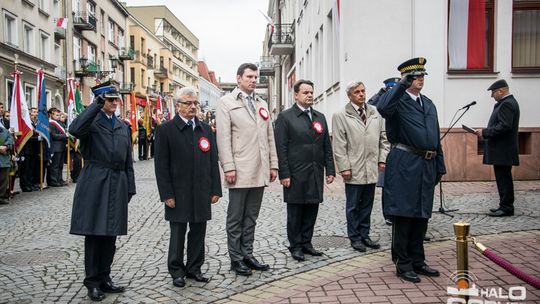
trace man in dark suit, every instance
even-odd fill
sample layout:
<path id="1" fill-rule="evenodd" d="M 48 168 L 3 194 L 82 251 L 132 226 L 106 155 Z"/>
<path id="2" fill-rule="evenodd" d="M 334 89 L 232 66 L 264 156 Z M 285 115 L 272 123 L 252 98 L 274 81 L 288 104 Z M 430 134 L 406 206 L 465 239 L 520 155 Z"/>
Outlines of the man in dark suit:
<path id="1" fill-rule="evenodd" d="M 290 245 L 289 249 L 293 258 L 299 261 L 305 260 L 304 253 L 315 256 L 319 256 L 323 254 L 314 248 L 311 242 L 319 207 L 323 200 L 323 191 L 325 175 L 327 184 L 333 183 L 335 172 L 332 149 L 325 115 L 312 109 L 313 101 L 313 82 L 305 80 L 298 80 L 294 85 L 294 95 L 296 102 L 291 108 L 279 114 L 276 121 L 275 136 L 279 167 L 279 177 L 284 190 L 284 200 L 287 204 L 287 234 Z"/>
<path id="2" fill-rule="evenodd" d="M 62 174 L 63 169 L 64 159 L 66 152 L 67 137 L 65 127 L 61 121 L 61 111 L 55 108 L 52 112 L 52 116 L 49 125 L 49 129 L 51 140 L 51 153 L 53 153 L 52 160 L 49 171 L 48 178 L 48 186 L 59 187 L 66 185 L 66 183 L 63 179 Z"/>
<path id="3" fill-rule="evenodd" d="M 148 158 L 148 145 L 146 129 L 144 121 L 144 118 L 145 112 L 141 112 L 141 117 L 138 121 L 138 142 L 139 160 L 147 160 Z"/>
<path id="4" fill-rule="evenodd" d="M 490 210 L 489 216 L 496 217 L 510 216 L 514 215 L 514 190 L 511 170 L 513 166 L 519 166 L 518 130 L 519 126 L 520 111 L 519 106 L 514 96 L 510 93 L 508 84 L 503 78 L 492 84 L 488 89 L 491 93 L 491 97 L 497 101 L 495 105 L 491 116 L 489 120 L 487 128 L 476 130 L 477 136 L 484 138 L 484 151 L 483 164 L 493 165 L 500 199 L 499 207 Z"/>
<path id="5" fill-rule="evenodd" d="M 209 278 L 202 276 L 201 267 L 204 262 L 206 225 L 211 218 L 211 205 L 217 202 L 222 195 L 215 138 L 210 126 L 196 118 L 198 103 L 196 92 L 194 88 L 186 87 L 180 89 L 176 97 L 176 110 L 177 114 L 172 120 L 157 126 L 156 135 L 155 168 L 156 178 L 161 201 L 165 202 L 165 218 L 170 224 L 171 233 L 169 246 L 168 263 L 168 269 L 173 281 L 173 285 L 180 287 L 186 286 L 184 277 L 192 278 L 199 282 L 208 282 Z M 189 229 L 187 240 L 187 260 L 184 264 L 184 247 L 188 223 Z"/>
<path id="6" fill-rule="evenodd" d="M 440 275 L 439 271 L 433 269 L 426 264 L 423 243 L 429 219 L 432 213 L 435 186 L 446 172 L 442 147 L 440 141 L 440 132 L 437 111 L 433 102 L 426 96 L 420 93 L 424 85 L 426 58 L 418 57 L 406 61 L 397 67 L 403 77 L 399 83 L 380 97 L 377 107 L 378 111 L 386 120 L 386 135 L 392 146 L 386 161 L 384 187 L 385 213 L 393 217 L 392 248 L 392 258 L 396 266 L 397 275 L 405 280 L 417 283 L 421 281 L 418 274 L 435 277 Z"/>

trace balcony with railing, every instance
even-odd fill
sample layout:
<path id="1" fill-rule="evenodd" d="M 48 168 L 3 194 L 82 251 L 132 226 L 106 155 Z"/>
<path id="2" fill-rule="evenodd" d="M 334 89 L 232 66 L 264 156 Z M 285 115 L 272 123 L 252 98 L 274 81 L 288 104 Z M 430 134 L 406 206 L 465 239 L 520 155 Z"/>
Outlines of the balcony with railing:
<path id="1" fill-rule="evenodd" d="M 96 74 L 98 71 L 98 66 L 96 63 L 85 58 L 81 58 L 78 60 L 74 60 L 74 66 L 75 76 L 79 77 L 83 77 Z"/>
<path id="2" fill-rule="evenodd" d="M 259 68 L 260 76 L 274 76 L 275 71 L 274 70 L 274 60 L 272 56 L 262 56 L 259 63 Z"/>
<path id="3" fill-rule="evenodd" d="M 155 69 L 154 70 L 154 76 L 160 78 L 168 78 L 168 69 L 161 65 L 158 68 L 157 65 Z"/>
<path id="4" fill-rule="evenodd" d="M 148 54 L 147 57 L 147 65 L 148 69 L 154 69 L 154 57 Z"/>
<path id="5" fill-rule="evenodd" d="M 143 53 L 140 52 L 142 51 L 137 50 L 136 52 L 135 50 L 135 55 L 134 62 L 136 63 L 140 63 L 146 66 L 147 64 L 147 55 Z"/>
<path id="6" fill-rule="evenodd" d="M 54 72 L 55 77 L 56 77 L 61 81 L 65 81 L 67 77 L 67 73 L 65 68 L 60 66 L 56 66 Z"/>
<path id="7" fill-rule="evenodd" d="M 269 42 L 270 55 L 289 55 L 293 53 L 295 47 L 294 42 L 295 42 L 294 29 L 294 24 L 275 24 L 274 32 L 271 35 Z"/>
<path id="8" fill-rule="evenodd" d="M 54 35 L 56 39 L 65 39 L 66 37 L 66 29 L 63 28 L 58 26 L 55 26 L 54 31 Z"/>
<path id="9" fill-rule="evenodd" d="M 133 83 L 129 82 L 130 83 L 121 83 L 119 87 L 119 92 L 122 94 L 130 94 L 133 89 Z"/>
<path id="10" fill-rule="evenodd" d="M 134 60 L 135 55 L 135 51 L 133 49 L 129 48 L 121 48 L 119 53 L 118 56 L 119 60 Z"/>
<path id="11" fill-rule="evenodd" d="M 75 28 L 82 31 L 87 30 L 96 30 L 97 21 L 95 17 L 96 16 L 91 15 L 86 12 L 77 12 L 73 13 L 73 24 Z"/>

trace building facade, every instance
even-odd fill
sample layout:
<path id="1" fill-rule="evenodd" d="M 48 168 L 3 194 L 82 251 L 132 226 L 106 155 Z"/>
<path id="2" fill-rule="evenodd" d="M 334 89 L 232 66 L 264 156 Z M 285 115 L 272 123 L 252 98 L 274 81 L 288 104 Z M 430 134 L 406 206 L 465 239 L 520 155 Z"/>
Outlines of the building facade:
<path id="1" fill-rule="evenodd" d="M 422 92 L 433 100 L 437 107 L 442 132 L 446 131 L 456 111 L 471 101 L 478 101 L 460 122 L 478 128 L 486 126 L 494 104 L 486 87 L 498 79 L 506 79 L 521 108 L 520 131 L 520 166 L 513 169 L 516 179 L 540 179 L 540 120 L 540 108 L 535 104 L 536 94 L 533 88 L 540 87 L 540 40 L 534 38 L 539 36 L 540 6 L 537 1 L 516 0 L 512 1 L 494 0 L 479 1 L 481 9 L 476 11 L 476 20 L 484 20 L 478 27 L 482 29 L 473 41 L 482 41 L 479 46 L 465 48 L 470 52 L 480 48 L 476 65 L 464 65 L 459 53 L 464 47 L 460 43 L 468 40 L 458 34 L 465 23 L 459 20 L 459 0 L 434 1 L 422 0 L 344 1 L 334 0 L 278 1 L 270 0 L 268 14 L 275 22 L 273 33 L 266 34 L 269 47 L 263 55 L 273 56 L 277 66 L 274 70 L 272 99 L 286 108 L 293 102 L 291 88 L 293 81 L 302 78 L 314 81 L 315 108 L 323 112 L 328 119 L 349 101 L 344 91 L 347 83 L 356 80 L 364 81 L 368 98 L 379 90 L 384 79 L 399 76 L 396 66 L 409 58 L 421 56 L 427 58 L 426 85 Z M 448 173 L 445 180 L 493 180 L 494 176 L 491 167 L 482 165 L 483 149 L 481 140 L 456 127 L 443 142 Z"/>
<path id="2" fill-rule="evenodd" d="M 207 64 L 203 61 L 198 61 L 199 85 L 199 100 L 203 111 L 210 111 L 214 112 L 216 108 L 217 104 L 219 100 L 224 94 L 223 90 L 220 88 L 214 72 L 209 70 Z"/>

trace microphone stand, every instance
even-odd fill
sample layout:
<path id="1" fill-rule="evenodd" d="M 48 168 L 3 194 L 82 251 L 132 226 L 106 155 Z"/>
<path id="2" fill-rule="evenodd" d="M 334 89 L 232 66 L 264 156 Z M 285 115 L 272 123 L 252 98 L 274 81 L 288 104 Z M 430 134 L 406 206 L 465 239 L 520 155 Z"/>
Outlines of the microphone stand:
<path id="1" fill-rule="evenodd" d="M 470 105 L 463 108 L 458 109 L 455 113 L 451 121 L 450 126 L 445 132 L 441 138 L 440 137 L 440 141 L 441 141 L 447 136 L 449 132 L 455 125 L 464 115 L 470 108 L 473 105 Z M 440 206 L 437 212 L 450 217 L 452 218 L 455 216 L 449 213 L 451 212 L 459 211 L 459 209 L 452 209 L 446 210 L 444 207 L 443 187 L 442 186 L 443 182 L 442 179 L 439 183 L 439 184 Z M 454 122 L 454 119 L 459 111 L 462 111 L 460 110 L 464 110 L 456 120 Z"/>

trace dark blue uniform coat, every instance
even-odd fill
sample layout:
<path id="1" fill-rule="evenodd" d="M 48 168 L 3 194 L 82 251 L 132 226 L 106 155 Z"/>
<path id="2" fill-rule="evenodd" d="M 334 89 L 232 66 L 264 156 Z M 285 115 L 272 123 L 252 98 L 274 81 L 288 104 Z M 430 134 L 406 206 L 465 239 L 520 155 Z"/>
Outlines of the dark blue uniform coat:
<path id="1" fill-rule="evenodd" d="M 114 236 L 127 234 L 128 212 L 128 206 L 129 196 L 136 194 L 132 157 L 131 135 L 127 126 L 118 119 L 113 118 L 113 124 L 101 110 L 101 106 L 94 102 L 73 121 L 68 132 L 80 140 L 80 150 L 84 160 L 84 166 L 80 174 L 75 191 L 71 222 L 71 228 L 70 233 L 81 235 L 91 235 Z"/>
<path id="2" fill-rule="evenodd" d="M 217 147 L 214 135 L 209 125 L 196 119 L 196 126 L 194 130 L 182 120 L 177 114 L 172 120 L 157 126 L 156 133 L 155 172 L 161 202 L 171 198 L 175 199 L 176 208 L 171 208 L 165 205 L 165 217 L 167 221 L 187 223 L 205 222 L 211 219 L 211 196 L 222 196 L 219 168 L 217 154 Z M 200 140 L 203 136 L 208 139 L 210 146 L 208 152 L 200 149 Z"/>
<path id="3" fill-rule="evenodd" d="M 320 135 L 315 131 L 308 115 L 301 110 L 295 103 L 291 108 L 280 113 L 276 121 L 275 136 L 279 167 L 279 179 L 291 178 L 290 188 L 284 188 L 284 202 L 296 204 L 305 203 L 321 203 L 323 199 L 323 192 L 325 172 L 327 176 L 335 176 L 335 170 L 331 145 L 326 120 L 323 114 L 312 109 L 312 118 L 314 122 L 318 122 L 323 126 L 323 131 Z"/>
<path id="4" fill-rule="evenodd" d="M 484 152 L 483 163 L 495 165 L 518 166 L 519 162 L 518 135 L 520 112 L 519 106 L 513 95 L 509 95 L 495 104 L 494 109 L 488 123 L 487 128 L 483 130 L 482 135 L 485 139 L 484 146 Z"/>
<path id="5" fill-rule="evenodd" d="M 434 190 L 438 176 L 446 173 L 443 154 L 440 142 L 440 132 L 436 108 L 432 101 L 422 94 L 423 107 L 410 97 L 403 85 L 397 85 L 380 97 L 377 108 L 380 113 L 386 120 L 386 127 L 387 137 L 392 145 L 400 143 L 421 150 L 437 151 L 437 156 L 431 160 L 427 160 L 418 155 L 395 148 L 392 148 L 387 158 L 385 174 L 384 188 L 385 204 L 384 210 L 387 215 L 417 218 L 430 218 L 432 213 Z"/>

